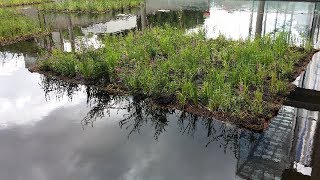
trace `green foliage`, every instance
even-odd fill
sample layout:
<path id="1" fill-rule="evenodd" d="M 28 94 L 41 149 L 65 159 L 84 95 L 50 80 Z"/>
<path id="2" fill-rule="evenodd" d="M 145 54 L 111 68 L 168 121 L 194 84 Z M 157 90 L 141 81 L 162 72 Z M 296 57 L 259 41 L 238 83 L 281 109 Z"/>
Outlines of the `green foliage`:
<path id="1" fill-rule="evenodd" d="M 52 71 L 56 73 L 57 75 L 70 76 L 75 76 L 76 74 L 76 69 L 77 61 L 74 54 L 70 53 L 65 53 L 58 51 L 54 51 L 52 57 L 50 57 L 50 58 L 40 62 L 40 64 L 41 70 L 48 71 Z"/>
<path id="2" fill-rule="evenodd" d="M 106 61 L 105 62 L 101 56 L 101 52 L 97 51 L 89 51 L 79 54 L 78 55 L 79 62 L 78 69 L 79 67 L 78 71 L 83 77 L 87 78 L 98 79 L 104 81 L 109 81 L 109 67 Z"/>
<path id="3" fill-rule="evenodd" d="M 39 64 L 40 70 L 45 71 L 50 71 L 58 75 L 74 77 L 74 76 L 79 75 L 87 79 L 99 81 L 104 83 L 109 81 L 109 66 L 107 62 L 101 56 L 101 52 L 97 51 L 93 51 L 78 53 L 72 53 L 62 52 L 58 50 L 55 50 L 50 58 L 40 61 Z"/>
<path id="4" fill-rule="evenodd" d="M 258 113 L 262 113 L 263 111 L 263 103 L 264 105 L 263 98 L 263 94 L 261 90 L 259 89 L 258 89 L 255 91 L 254 92 L 253 107 L 252 105 L 253 109 L 253 112 Z"/>

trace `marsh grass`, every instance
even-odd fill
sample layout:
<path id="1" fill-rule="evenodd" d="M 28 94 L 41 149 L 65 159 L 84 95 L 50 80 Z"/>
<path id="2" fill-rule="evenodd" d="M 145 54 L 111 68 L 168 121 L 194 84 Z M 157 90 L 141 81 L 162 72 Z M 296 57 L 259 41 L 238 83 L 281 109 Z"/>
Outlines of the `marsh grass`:
<path id="1" fill-rule="evenodd" d="M 43 32 L 47 31 L 46 30 L 40 27 L 38 23 L 34 20 L 27 17 L 20 13 L 10 9 L 0 9 L 0 44 L 6 43 L 12 41 L 19 41 L 20 38 L 26 37 L 30 37 L 36 34 Z"/>
<path id="2" fill-rule="evenodd" d="M 44 4 L 42 7 L 43 10 L 53 11 L 74 12 L 104 12 L 118 10 L 125 9 L 129 9 L 135 7 L 139 7 L 142 2 L 142 0 L 68 0 L 64 1 L 47 4 Z"/>
<path id="3" fill-rule="evenodd" d="M 109 72 L 109 67 L 106 61 L 102 59 L 101 52 L 97 51 L 91 51 L 84 53 L 79 54 L 71 53 L 66 53 L 59 51 L 53 51 L 52 56 L 45 60 L 40 62 L 40 67 L 42 71 L 52 71 L 57 75 L 73 77 L 80 77 L 97 82 L 103 83 L 107 83 L 110 81 Z"/>
<path id="4" fill-rule="evenodd" d="M 284 33 L 280 34 L 274 39 L 268 36 L 252 40 L 231 40 L 221 36 L 215 39 L 207 40 L 204 32 L 188 34 L 183 30 L 166 26 L 162 28 L 157 27 L 143 32 L 132 32 L 124 36 L 117 36 L 107 35 L 104 40 L 105 48 L 94 52 L 98 58 L 94 58 L 86 52 L 80 55 L 59 52 L 47 60 L 41 61 L 39 68 L 63 75 L 74 75 L 78 73 L 85 77 L 102 78 L 94 75 L 98 73 L 107 74 L 111 83 L 120 84 L 128 89 L 134 94 L 143 94 L 153 97 L 175 96 L 181 105 L 193 104 L 205 107 L 210 111 L 226 113 L 244 119 L 251 117 L 269 117 L 273 115 L 273 104 L 277 97 L 285 95 L 296 65 L 302 57 L 313 50 L 292 47 L 287 42 L 288 36 Z M 99 67 L 98 71 L 94 69 L 94 64 L 106 63 Z M 99 68 L 106 68 L 103 72 Z"/>

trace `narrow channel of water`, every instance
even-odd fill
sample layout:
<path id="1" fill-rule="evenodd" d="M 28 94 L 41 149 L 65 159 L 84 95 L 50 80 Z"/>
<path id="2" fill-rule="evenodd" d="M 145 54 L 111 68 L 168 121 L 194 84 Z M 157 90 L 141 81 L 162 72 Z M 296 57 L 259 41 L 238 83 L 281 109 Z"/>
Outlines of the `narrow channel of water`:
<path id="1" fill-rule="evenodd" d="M 31 73 L 26 69 L 33 65 L 37 59 L 37 54 L 42 50 L 61 49 L 65 51 L 78 51 L 84 48 L 101 48 L 101 35 L 108 33 L 124 33 L 130 30 L 142 30 L 147 27 L 167 24 L 183 27 L 190 31 L 202 28 L 206 29 L 209 37 L 215 37 L 221 33 L 235 39 L 250 37 L 283 31 L 289 32 L 296 43 L 303 43 L 310 37 L 318 48 L 319 26 L 319 3 L 303 2 L 253 1 L 211 1 L 203 0 L 199 1 L 173 0 L 168 1 L 148 0 L 144 8 L 116 14 L 93 15 L 80 15 L 40 13 L 33 8 L 24 8 L 23 11 L 29 16 L 39 20 L 39 25 L 51 27 L 53 31 L 50 36 L 0 48 L 0 55 L 0 179 L 75 179 L 79 180 L 96 179 L 191 179 L 289 179 L 296 178 L 319 179 L 319 150 L 320 127 L 318 123 L 319 115 L 318 102 L 308 101 L 293 95 L 290 106 L 283 106 L 278 116 L 274 118 L 269 127 L 264 133 L 256 133 L 214 120 L 199 117 L 179 111 L 171 111 L 154 108 L 144 101 L 130 97 L 121 97 L 111 96 L 94 88 L 68 83 L 42 76 L 36 73 Z M 320 56 L 317 55 L 304 73 L 295 82 L 301 89 L 303 95 L 307 89 L 312 90 L 313 97 L 318 97 L 319 85 L 318 73 Z"/>

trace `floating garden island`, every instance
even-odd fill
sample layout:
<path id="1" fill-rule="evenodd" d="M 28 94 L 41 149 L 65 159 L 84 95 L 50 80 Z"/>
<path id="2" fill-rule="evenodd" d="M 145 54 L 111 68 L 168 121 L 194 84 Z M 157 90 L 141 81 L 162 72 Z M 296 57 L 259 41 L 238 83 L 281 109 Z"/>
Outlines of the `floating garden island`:
<path id="1" fill-rule="evenodd" d="M 255 130 L 262 130 L 266 128 L 271 118 L 276 115 L 286 97 L 294 88 L 291 82 L 303 71 L 315 52 L 312 46 L 307 45 L 303 48 L 293 46 L 288 43 L 288 36 L 284 33 L 278 34 L 275 38 L 268 36 L 251 40 L 232 40 L 222 36 L 215 39 L 207 39 L 204 32 L 186 34 L 185 30 L 166 26 L 161 28 L 157 27 L 142 32 L 136 31 L 122 36 L 106 35 L 104 39 L 104 48 L 96 50 L 86 50 L 82 52 L 72 53 L 62 52 L 58 50 L 54 51 L 48 56 L 42 60 L 31 70 L 50 75 L 56 76 L 65 80 L 79 83 L 95 85 L 111 93 L 126 94 L 143 97 L 157 105 L 183 110 L 203 116 L 210 117 L 231 122 Z"/>

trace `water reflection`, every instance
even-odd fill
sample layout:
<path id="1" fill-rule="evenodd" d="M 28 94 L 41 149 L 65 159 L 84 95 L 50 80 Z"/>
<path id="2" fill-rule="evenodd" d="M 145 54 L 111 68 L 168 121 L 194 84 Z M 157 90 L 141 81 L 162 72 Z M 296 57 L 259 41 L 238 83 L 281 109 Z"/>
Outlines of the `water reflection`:
<path id="1" fill-rule="evenodd" d="M 100 35 L 108 33 L 118 33 L 127 30 L 132 30 L 136 28 L 137 18 L 136 14 L 137 14 L 136 10 L 127 11 L 123 12 L 100 14 L 89 14 L 47 13 L 40 11 L 34 7 L 25 8 L 19 10 L 29 17 L 34 19 L 38 21 L 40 27 L 44 27 L 51 30 L 51 34 L 43 38 L 36 38 L 32 40 L 39 46 L 48 50 L 56 49 L 60 49 L 67 52 L 78 51 L 89 48 L 93 48 L 95 49 L 103 47 L 102 41 Z"/>
<path id="2" fill-rule="evenodd" d="M 158 108 L 149 104 L 147 100 L 136 97 L 120 97 L 112 96 L 95 88 L 72 84 L 52 78 L 29 73 L 24 66 L 25 57 L 6 51 L 3 58 L 6 62 L 2 67 L 6 69 L 17 62 L 22 63 L 10 76 L 0 76 L 0 84 L 6 84 L 10 83 L 10 87 L 0 89 L 0 117 L 2 127 L 0 131 L 1 137 L 0 141 L 6 148 L 1 150 L 0 157 L 6 163 L 9 159 L 15 163 L 11 165 L 0 163 L 0 175 L 6 179 L 17 179 L 15 174 L 24 175 L 25 179 L 34 179 L 37 174 L 52 180 L 58 177 L 63 179 L 73 177 L 80 179 L 104 179 L 107 175 L 111 179 L 128 179 L 133 176 L 137 179 L 148 179 L 156 177 L 160 179 L 169 179 L 173 177 L 180 179 L 203 179 L 214 176 L 220 179 L 233 179 L 237 178 L 252 179 L 272 179 L 289 175 L 283 172 L 303 174 L 316 177 L 318 160 L 312 158 L 317 156 L 317 146 L 316 139 L 312 141 L 313 137 L 317 138 L 318 130 L 316 123 L 318 112 L 313 112 L 286 106 L 272 122 L 268 130 L 261 134 L 248 131 L 221 122 L 200 117 L 183 112 Z M 168 172 L 168 162 L 171 166 L 172 170 Z M 178 174 L 173 172 L 184 172 Z M 12 88 L 16 89 L 13 93 Z"/>
<path id="3" fill-rule="evenodd" d="M 152 106 L 147 100 L 136 97 L 125 97 L 113 96 L 96 88 L 67 83 L 53 78 L 29 73 L 25 68 L 33 64 L 37 56 L 39 47 L 50 50 L 56 48 L 66 51 L 77 51 L 84 47 L 99 48 L 100 35 L 106 33 L 117 33 L 130 30 L 143 29 L 168 23 L 174 26 L 186 28 L 190 31 L 205 27 L 212 38 L 221 33 L 235 39 L 251 37 L 282 31 L 290 32 L 292 37 L 298 37 L 297 42 L 303 42 L 311 36 L 317 48 L 319 32 L 319 6 L 317 2 L 239 1 L 182 1 L 178 0 L 162 1 L 148 0 L 145 7 L 135 12 L 99 15 L 43 14 L 28 9 L 29 15 L 39 19 L 40 26 L 53 26 L 51 35 L 14 46 L 8 46 L 1 49 L 0 60 L 0 98 L 0 142 L 3 146 L 0 150 L 0 179 L 65 179 L 159 179 L 232 179 L 268 179 L 301 177 L 315 179 L 319 179 L 319 126 L 318 121 L 320 107 L 293 104 L 282 108 L 278 116 L 273 119 L 268 130 L 259 134 L 211 119 L 202 118 L 189 113 Z M 301 79 L 297 80 L 304 92 L 305 88 L 317 90 L 318 84 L 317 74 L 318 61 L 313 61 Z M 317 100 L 318 95 L 312 95 L 313 99 Z"/>
<path id="4" fill-rule="evenodd" d="M 244 38 L 263 35 L 270 33 L 273 34 L 280 31 L 284 31 L 289 33 L 293 40 L 300 44 L 311 36 L 314 28 L 318 27 L 318 22 L 314 21 L 317 17 L 319 13 L 316 9 L 318 7 L 317 2 L 313 3 L 305 2 L 291 2 L 269 1 L 223 1 L 217 0 L 211 2 L 210 11 L 209 9 L 210 15 L 205 21 L 204 25 L 209 32 L 209 37 L 215 37 L 222 33 L 234 39 Z M 222 19 L 218 17 L 225 17 Z"/>
<path id="5" fill-rule="evenodd" d="M 167 10 L 167 16 L 173 18 L 175 13 L 176 13 L 179 18 L 175 18 L 177 26 L 180 23 L 185 24 L 185 27 L 191 31 L 201 28 L 205 28 L 209 37 L 212 38 L 216 37 L 220 34 L 224 34 L 228 37 L 235 39 L 244 38 L 252 38 L 255 36 L 265 35 L 270 33 L 273 34 L 284 31 L 289 33 L 292 40 L 298 44 L 302 44 L 310 38 L 318 48 L 317 44 L 319 33 L 319 2 L 301 2 L 267 1 L 236 1 L 230 0 L 226 1 L 222 0 L 215 0 L 213 1 L 204 1 L 201 3 L 207 5 L 199 5 L 196 11 L 191 6 L 175 6 L 180 1 L 171 1 L 173 6 L 165 8 Z M 144 12 L 150 12 L 146 20 L 150 24 L 161 24 L 161 22 L 172 22 L 169 20 L 164 20 L 158 17 L 165 17 L 164 11 L 158 12 L 156 11 L 163 8 L 160 4 L 158 8 L 155 8 L 158 6 L 152 6 L 154 2 L 149 0 L 146 7 L 151 9 Z M 191 26 L 186 25 L 192 22 Z M 193 2 L 185 2 L 191 4 Z M 191 12 L 195 13 L 193 16 Z M 193 27 L 197 25 L 199 27 Z"/>
<path id="6" fill-rule="evenodd" d="M 50 93 L 51 95 L 53 94 L 55 95 L 55 99 L 59 101 L 59 100 L 64 98 L 66 95 L 71 102 L 74 94 L 82 89 L 80 85 L 66 82 L 61 80 L 56 80 L 55 78 L 48 76 L 41 76 L 41 81 L 40 85 L 44 92 L 45 96 L 45 98 L 47 101 L 51 99 L 50 96 L 51 98 Z"/>
<path id="7" fill-rule="evenodd" d="M 69 105 L 76 104 L 81 98 L 75 94 L 74 95 L 78 99 L 69 104 L 66 98 L 58 102 L 46 102 L 44 98 L 43 91 L 39 88 L 40 76 L 39 74 L 32 74 L 25 68 L 27 67 L 35 62 L 36 58 L 33 54 L 24 54 L 25 52 L 18 53 L 14 53 L 15 49 L 12 49 L 13 52 L 7 51 L 0 53 L 0 82 L 1 86 L 0 91 L 0 104 L 1 108 L 0 119 L 0 127 L 2 128 L 14 126 L 19 125 L 24 125 L 31 124 L 35 123 L 39 121 L 48 113 L 52 110 L 56 108 L 64 105 L 68 106 Z M 25 110 L 26 106 L 30 108 L 27 111 Z"/>
<path id="8" fill-rule="evenodd" d="M 202 24 L 204 23 L 203 12 L 194 10 L 181 10 L 177 11 L 170 11 L 166 12 L 162 11 L 159 11 L 153 14 L 141 15 L 141 24 L 148 24 L 148 27 L 160 26 L 164 26 L 166 24 L 170 25 L 170 26 L 188 29 L 197 27 L 197 25 Z M 142 18 L 144 15 L 146 19 L 142 20 Z M 140 24 L 140 22 L 137 23 Z"/>
<path id="9" fill-rule="evenodd" d="M 205 119 L 189 113 L 158 107 L 153 105 L 146 99 L 142 99 L 139 97 L 131 97 L 113 96 L 96 88 L 87 86 L 81 86 L 56 79 L 52 77 L 42 77 L 41 87 L 45 94 L 46 99 L 50 101 L 49 97 L 53 94 L 57 100 L 61 100 L 61 98 L 66 97 L 72 102 L 73 94 L 79 91 L 85 92 L 87 98 L 86 102 L 90 109 L 86 116 L 82 119 L 81 124 L 85 126 L 89 125 L 93 127 L 94 122 L 98 119 L 101 119 L 105 117 L 111 117 L 110 112 L 111 109 L 124 112 L 123 114 L 123 118 L 119 120 L 119 127 L 128 130 L 128 137 L 134 133 L 139 133 L 142 127 L 148 124 L 151 124 L 155 131 L 154 136 L 155 140 L 158 140 L 159 136 L 166 131 L 165 129 L 169 124 L 169 120 L 173 115 L 177 120 L 177 124 L 181 133 L 194 137 L 198 124 L 201 124 L 206 129 L 206 135 L 209 141 L 204 145 L 207 146 L 212 142 L 220 140 L 224 141 L 225 145 L 223 146 L 227 146 L 230 140 L 235 139 L 235 134 L 238 134 L 238 129 L 223 123 L 212 120 Z M 219 135 L 215 134 L 220 131 Z"/>
<path id="10" fill-rule="evenodd" d="M 108 121 L 114 118 L 110 110 L 116 110 L 117 114 L 121 114 L 117 121 L 121 129 L 125 130 L 128 138 L 140 136 L 152 129 L 154 140 L 161 141 L 161 136 L 168 137 L 168 129 L 175 127 L 180 134 L 196 139 L 204 143 L 200 146 L 207 149 L 211 146 L 218 147 L 226 154 L 231 154 L 237 160 L 235 176 L 246 179 L 273 179 L 288 176 L 285 172 L 290 171 L 297 173 L 311 176 L 312 166 L 311 161 L 311 157 L 314 151 L 312 139 L 315 135 L 316 122 L 318 113 L 286 106 L 283 107 L 277 117 L 273 119 L 268 129 L 263 134 L 255 133 L 242 129 L 217 121 L 196 116 L 188 113 L 175 110 L 170 110 L 153 106 L 145 99 L 140 99 L 137 97 L 122 97 L 118 98 L 107 94 L 91 87 L 86 87 L 87 101 L 91 109 L 81 121 L 82 127 L 91 126 L 99 120 Z M 62 84 L 58 80 L 52 82 L 56 88 Z M 69 88 L 65 88 L 65 84 L 61 86 L 64 91 L 72 89 L 73 85 Z M 68 94 L 59 89 L 54 93 L 63 94 Z M 312 113 L 315 119 L 309 118 Z M 45 93 L 49 91 L 45 90 Z"/>
<path id="11" fill-rule="evenodd" d="M 53 26 L 52 25 L 53 30 L 51 38 L 52 45 L 49 47 L 60 49 L 67 52 L 76 51 L 80 51 L 84 49 L 91 48 L 95 49 L 103 47 L 102 41 L 100 37 L 101 34 L 110 33 L 120 32 L 124 30 L 130 29 L 134 29 L 136 26 L 136 17 L 132 15 L 122 16 L 116 16 L 110 15 L 105 17 L 104 21 L 100 23 L 94 19 L 90 22 L 85 21 L 81 22 L 82 18 L 70 14 L 65 16 L 61 15 L 58 19 L 52 19 L 48 22 L 55 23 L 56 21 L 60 22 Z M 43 45 L 48 41 L 43 40 Z M 63 19 L 67 23 L 63 24 Z"/>
<path id="12" fill-rule="evenodd" d="M 42 76 L 41 84 L 40 84 L 45 94 L 46 100 L 49 101 L 53 99 L 49 98 L 54 94 L 55 99 L 59 101 L 66 96 L 70 102 L 73 100 L 73 94 L 79 91 L 84 92 L 87 98 L 86 103 L 90 108 L 87 114 L 82 118 L 81 123 L 84 126 L 93 126 L 97 119 L 101 119 L 105 117 L 110 117 L 112 118 L 110 109 L 115 110 L 123 116 L 119 121 L 119 127 L 128 131 L 128 138 L 133 134 L 141 132 L 141 128 L 150 124 L 154 129 L 154 136 L 155 140 L 158 140 L 160 135 L 166 131 L 166 128 L 169 124 L 169 120 L 174 116 L 177 121 L 177 125 L 181 134 L 189 135 L 193 137 L 196 133 L 197 127 L 200 123 L 206 130 L 206 135 L 209 141 L 204 145 L 207 146 L 214 141 L 223 141 L 223 146 L 225 149 L 228 147 L 229 143 L 236 139 L 236 134 L 238 134 L 238 129 L 223 123 L 218 122 L 214 120 L 210 120 L 188 113 L 155 106 L 146 99 L 142 99 L 139 97 L 130 97 L 114 96 L 110 95 L 106 92 L 90 86 L 82 86 L 70 83 L 47 76 Z M 230 149 L 236 149 L 231 147 L 230 147 Z"/>
<path id="13" fill-rule="evenodd" d="M 209 38 L 214 38 L 222 34 L 234 39 L 247 38 L 269 34 L 275 34 L 283 31 L 288 32 L 293 42 L 300 45 L 305 43 L 311 39 L 317 49 L 319 36 L 319 2 L 296 2 L 274 1 L 257 1 L 211 0 L 191 1 L 169 0 L 171 1 L 146 0 L 146 4 L 139 9 L 126 12 L 109 13 L 100 15 L 80 14 L 68 14 L 46 13 L 38 11 L 34 8 L 28 8 L 21 10 L 30 17 L 38 20 L 41 27 L 46 27 L 52 29 L 51 35 L 45 38 L 38 38 L 34 40 L 41 47 L 51 50 L 54 48 L 66 51 L 79 51 L 85 48 L 99 48 L 103 47 L 100 35 L 110 33 L 117 33 L 125 31 L 142 30 L 148 27 L 159 26 L 166 24 L 187 29 L 189 31 L 196 31 L 200 29 L 205 29 Z"/>

